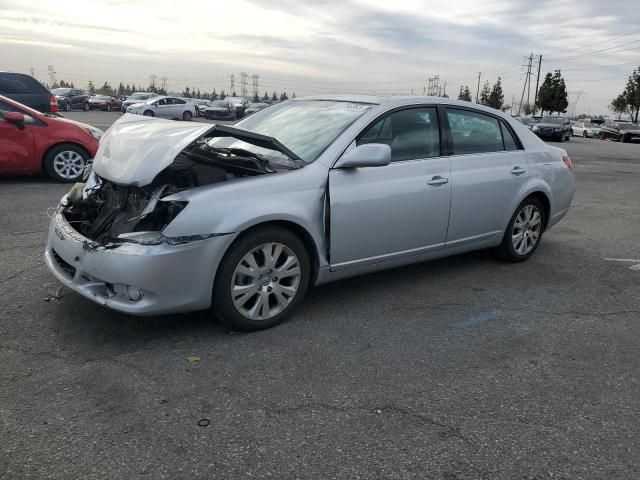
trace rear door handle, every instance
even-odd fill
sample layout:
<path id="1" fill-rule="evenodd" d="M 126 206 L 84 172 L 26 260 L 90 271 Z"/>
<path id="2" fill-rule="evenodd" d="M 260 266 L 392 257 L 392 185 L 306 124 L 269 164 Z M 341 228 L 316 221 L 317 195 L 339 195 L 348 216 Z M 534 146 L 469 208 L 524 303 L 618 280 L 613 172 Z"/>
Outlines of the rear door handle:
<path id="1" fill-rule="evenodd" d="M 431 180 L 427 182 L 427 184 L 433 186 L 437 186 L 442 185 L 448 183 L 449 179 L 439 176 L 433 176 Z"/>
<path id="2" fill-rule="evenodd" d="M 524 174 L 526 171 L 525 169 L 518 166 L 516 166 L 511 170 L 511 174 L 517 176 Z"/>

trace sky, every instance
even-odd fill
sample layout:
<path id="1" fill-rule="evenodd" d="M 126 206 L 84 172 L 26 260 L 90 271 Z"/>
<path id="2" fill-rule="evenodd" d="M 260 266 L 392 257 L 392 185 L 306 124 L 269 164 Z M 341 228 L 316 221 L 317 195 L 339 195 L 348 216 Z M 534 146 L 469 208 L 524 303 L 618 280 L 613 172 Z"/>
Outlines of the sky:
<path id="1" fill-rule="evenodd" d="M 285 91 L 299 96 L 322 93 L 423 94 L 429 78 L 438 75 L 448 95 L 456 98 L 461 85 L 468 85 L 475 97 L 479 71 L 482 83 L 502 78 L 506 105 L 522 97 L 528 54 L 542 55 L 541 82 L 546 72 L 561 69 L 570 93 L 570 113 L 606 114 L 611 99 L 623 90 L 628 75 L 640 64 L 640 7 L 637 0 L 481 0 L 398 0 L 388 1 L 340 0 L 179 0 L 59 0 L 50 3 L 39 0 L 0 0 L 0 69 L 29 73 L 32 68 L 37 79 L 49 83 L 48 65 L 53 65 L 58 80 L 73 81 L 76 86 L 119 82 L 149 85 L 149 76 L 166 77 L 169 90 L 182 91 L 186 85 L 204 90 L 230 91 L 230 75 L 234 73 L 236 91 L 240 91 L 240 72 L 248 74 L 248 91 L 252 91 L 252 75 L 259 75 L 259 94 Z M 531 101 L 537 81 L 533 70 Z"/>

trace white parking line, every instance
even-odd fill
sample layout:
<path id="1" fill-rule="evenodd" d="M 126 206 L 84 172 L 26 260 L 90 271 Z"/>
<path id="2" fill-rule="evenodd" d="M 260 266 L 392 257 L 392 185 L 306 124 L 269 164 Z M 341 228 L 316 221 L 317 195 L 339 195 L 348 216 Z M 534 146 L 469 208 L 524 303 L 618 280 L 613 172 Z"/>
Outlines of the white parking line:
<path id="1" fill-rule="evenodd" d="M 635 264 L 628 267 L 631 270 L 636 270 L 640 271 L 640 260 L 636 259 L 613 258 L 611 258 L 603 257 L 604 260 L 609 261 L 618 262 L 629 263 L 633 263 Z"/>

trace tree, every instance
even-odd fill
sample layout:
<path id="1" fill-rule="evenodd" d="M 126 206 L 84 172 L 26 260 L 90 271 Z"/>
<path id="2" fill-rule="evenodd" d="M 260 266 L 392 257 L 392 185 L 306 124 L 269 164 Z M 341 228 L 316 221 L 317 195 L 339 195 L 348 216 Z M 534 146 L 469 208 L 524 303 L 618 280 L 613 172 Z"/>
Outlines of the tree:
<path id="1" fill-rule="evenodd" d="M 286 93 L 287 92 L 283 92 L 280 96 L 279 99 L 282 101 L 284 101 L 288 99 L 288 97 Z"/>
<path id="2" fill-rule="evenodd" d="M 131 93 L 133 93 L 137 91 L 138 91 L 138 90 L 135 84 L 132 84 L 131 87 Z"/>
<path id="3" fill-rule="evenodd" d="M 117 91 L 117 95 L 120 96 L 125 95 L 125 88 L 122 82 L 120 82 Z"/>
<path id="4" fill-rule="evenodd" d="M 103 86 L 96 90 L 97 95 L 98 94 L 104 95 L 108 95 L 110 96 L 115 94 L 115 91 L 107 81 L 105 81 L 103 85 Z"/>
<path id="5" fill-rule="evenodd" d="M 260 98 L 257 92 L 255 92 L 252 100 L 254 103 L 258 103 L 260 100 Z"/>
<path id="6" fill-rule="evenodd" d="M 191 91 L 189 87 L 187 86 L 182 92 L 182 96 L 187 98 L 191 98 Z"/>
<path id="7" fill-rule="evenodd" d="M 552 74 L 550 72 L 546 74 L 543 82 L 538 91 L 538 95 L 537 106 L 541 108 L 541 115 L 544 115 L 544 111 L 552 112 L 554 105 L 553 78 Z"/>
<path id="8" fill-rule="evenodd" d="M 225 94 L 224 90 L 221 90 L 219 98 L 221 99 L 219 100 L 224 100 L 226 98 L 226 94 Z"/>
<path id="9" fill-rule="evenodd" d="M 489 97 L 491 92 L 490 85 L 488 81 L 485 81 L 484 85 L 481 92 L 480 93 L 480 104 L 484 105 L 488 105 L 489 103 Z"/>
<path id="10" fill-rule="evenodd" d="M 504 95 L 501 84 L 501 79 L 499 76 L 497 80 L 493 86 L 489 95 L 486 105 L 498 110 L 501 110 L 504 103 Z"/>
<path id="11" fill-rule="evenodd" d="M 271 98 L 272 101 L 277 101 L 278 99 L 278 97 L 275 91 L 274 89 L 274 91 Z"/>
<path id="12" fill-rule="evenodd" d="M 267 92 L 265 90 L 265 93 L 263 97 L 262 98 L 263 101 L 265 101 L 269 100 L 269 96 Z"/>
<path id="13" fill-rule="evenodd" d="M 196 98 L 200 99 L 201 97 L 201 93 L 199 89 L 199 88 L 197 89 Z"/>
<path id="14" fill-rule="evenodd" d="M 525 115 L 531 115 L 535 113 L 534 107 L 533 105 L 528 103 L 524 103 L 522 106 L 522 111 L 524 114 Z"/>
<path id="15" fill-rule="evenodd" d="M 614 98 L 608 108 L 617 115 L 620 120 L 623 114 L 631 114 L 630 110 L 630 106 L 627 99 L 626 94 L 622 93 L 615 98 Z"/>
<path id="16" fill-rule="evenodd" d="M 87 89 L 91 95 L 96 93 L 96 89 L 94 84 L 92 80 L 89 80 L 87 87 Z"/>
<path id="17" fill-rule="evenodd" d="M 566 88 L 565 82 L 561 75 L 560 70 L 556 70 L 553 77 L 553 87 L 554 85 L 553 100 L 554 106 L 552 111 L 555 111 L 559 113 L 563 113 L 566 112 L 568 105 L 568 96 Z"/>
<path id="18" fill-rule="evenodd" d="M 292 97 L 290 98 L 295 99 L 296 97 L 296 95 L 294 91 L 292 94 Z"/>
<path id="19" fill-rule="evenodd" d="M 472 98 L 471 93 L 468 86 L 461 86 L 458 98 L 460 100 L 471 102 Z"/>
<path id="20" fill-rule="evenodd" d="M 215 88 L 214 88 L 210 95 L 210 99 L 212 100 L 216 100 L 218 99 L 218 95 Z"/>
<path id="21" fill-rule="evenodd" d="M 631 73 L 633 74 L 629 77 L 623 94 L 626 100 L 631 118 L 637 124 L 640 111 L 640 66 Z"/>
<path id="22" fill-rule="evenodd" d="M 237 97 L 237 94 L 235 90 L 234 90 L 231 96 L 233 97 Z"/>

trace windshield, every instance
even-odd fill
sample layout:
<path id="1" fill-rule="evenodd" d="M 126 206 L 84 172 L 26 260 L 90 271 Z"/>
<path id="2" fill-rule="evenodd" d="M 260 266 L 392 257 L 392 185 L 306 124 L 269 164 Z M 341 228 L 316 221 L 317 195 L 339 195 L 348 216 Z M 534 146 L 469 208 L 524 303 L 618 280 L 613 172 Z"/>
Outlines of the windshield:
<path id="1" fill-rule="evenodd" d="M 556 117 L 546 116 L 548 117 L 543 117 L 540 122 L 541 123 L 564 124 L 564 118 L 560 117 Z"/>
<path id="2" fill-rule="evenodd" d="M 600 125 L 598 124 L 591 123 L 587 123 L 586 122 L 585 127 L 592 128 L 600 128 Z"/>
<path id="3" fill-rule="evenodd" d="M 621 130 L 636 130 L 640 127 L 636 124 L 628 123 L 620 123 L 619 126 Z"/>
<path id="4" fill-rule="evenodd" d="M 93 97 L 92 98 L 92 99 L 99 100 L 107 100 L 111 97 L 107 96 L 101 95 L 97 95 Z"/>
<path id="5" fill-rule="evenodd" d="M 219 100 L 211 103 L 211 106 L 216 107 L 224 107 L 224 108 L 228 107 L 228 102 Z"/>
<path id="6" fill-rule="evenodd" d="M 56 88 L 58 89 L 53 89 L 52 92 L 54 95 L 61 96 L 65 96 L 70 94 L 71 90 L 70 88 Z"/>
<path id="7" fill-rule="evenodd" d="M 303 100 L 284 103 L 272 108 L 261 110 L 233 126 L 276 138 L 286 147 L 307 163 L 315 161 L 318 157 L 338 136 L 366 111 L 371 108 L 371 105 L 361 103 L 334 101 Z M 266 149 L 229 137 L 210 139 L 209 144 L 215 147 L 227 147 L 240 148 L 269 157 L 286 158 L 283 154 Z"/>
<path id="8" fill-rule="evenodd" d="M 147 100 L 149 97 L 149 95 L 147 94 L 134 94 L 129 97 L 129 100 Z"/>
<path id="9" fill-rule="evenodd" d="M 262 103 L 251 103 L 249 106 L 249 108 L 263 108 L 269 105 Z"/>

